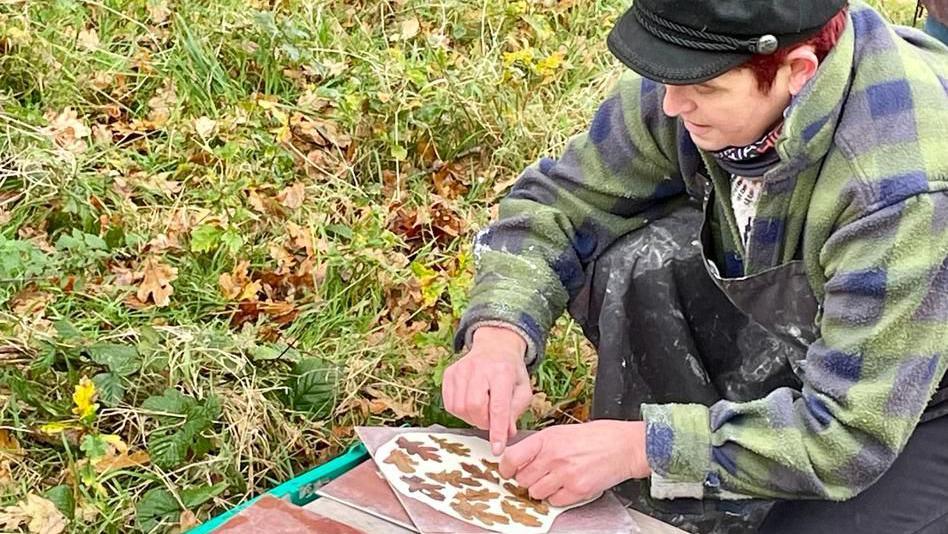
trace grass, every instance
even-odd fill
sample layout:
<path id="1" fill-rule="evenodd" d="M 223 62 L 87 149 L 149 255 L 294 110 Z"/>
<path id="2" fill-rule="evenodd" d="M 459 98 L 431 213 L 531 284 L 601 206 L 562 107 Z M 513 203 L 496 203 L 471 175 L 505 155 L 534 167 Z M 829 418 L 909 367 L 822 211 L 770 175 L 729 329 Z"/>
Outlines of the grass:
<path id="1" fill-rule="evenodd" d="M 584 124 L 621 69 L 604 48 L 604 35 L 626 2 L 381 1 L 339 1 L 6 0 L 0 6 L 0 450 L 0 505 L 13 505 L 32 493 L 50 498 L 72 518 L 67 529 L 76 532 L 166 531 L 185 528 L 332 457 L 353 441 L 352 426 L 449 422 L 438 401 L 439 373 L 451 360 L 451 336 L 472 278 L 471 236 L 490 219 L 491 208 L 523 167 L 545 153 L 556 153 Z M 562 318 L 535 381 L 541 396 L 523 423 L 533 426 L 582 418 L 590 399 L 595 357 L 576 328 Z M 915 2 L 887 0 L 874 3 L 894 20 L 910 23 Z M 73 397 L 84 378 L 94 379 L 97 408 Z"/>

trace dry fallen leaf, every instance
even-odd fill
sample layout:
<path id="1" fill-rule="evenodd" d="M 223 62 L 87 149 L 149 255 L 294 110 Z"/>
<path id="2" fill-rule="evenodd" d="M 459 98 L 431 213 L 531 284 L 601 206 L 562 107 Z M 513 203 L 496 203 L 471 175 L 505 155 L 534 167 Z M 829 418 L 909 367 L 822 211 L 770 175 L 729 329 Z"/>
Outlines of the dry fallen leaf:
<path id="1" fill-rule="evenodd" d="M 143 125 L 148 129 L 154 129 L 161 128 L 168 120 L 170 116 L 172 107 L 177 103 L 177 97 L 174 84 L 169 78 L 161 89 L 152 98 L 148 100 L 149 111 L 147 124 Z"/>
<path id="2" fill-rule="evenodd" d="M 145 451 L 137 451 L 130 453 L 126 450 L 116 454 L 110 450 L 111 454 L 97 461 L 94 465 L 95 472 L 104 473 L 110 471 L 134 467 L 144 466 L 150 463 L 150 455 Z"/>
<path id="3" fill-rule="evenodd" d="M 69 151 L 78 153 L 84 151 L 88 146 L 84 139 L 91 135 L 91 130 L 83 121 L 78 118 L 77 112 L 70 107 L 68 107 L 58 114 L 54 112 L 49 112 L 45 114 L 45 118 L 49 121 L 49 126 L 43 130 L 51 136 L 57 145 Z"/>
<path id="4" fill-rule="evenodd" d="M 219 277 L 219 284 L 224 297 L 231 300 L 244 301 L 257 301 L 258 297 L 257 293 L 262 289 L 261 284 L 257 281 L 252 281 L 248 275 L 249 261 L 243 260 L 238 263 L 231 273 L 222 273 Z"/>
<path id="5" fill-rule="evenodd" d="M 0 429 L 0 459 L 7 458 L 11 458 L 16 459 L 22 456 L 24 452 L 19 442 L 13 433 L 6 429 Z"/>
<path id="6" fill-rule="evenodd" d="M 302 206 L 305 199 L 305 187 L 303 183 L 299 182 L 296 182 L 281 191 L 276 198 L 282 205 L 290 209 L 297 209 Z"/>
<path id="7" fill-rule="evenodd" d="M 34 494 L 29 494 L 26 499 L 15 505 L 5 507 L 0 514 L 0 525 L 6 530 L 19 530 L 20 525 L 25 523 L 29 532 L 37 534 L 58 534 L 64 531 L 67 523 L 66 519 L 51 501 Z"/>
<path id="8" fill-rule="evenodd" d="M 214 133 L 217 127 L 217 121 L 211 119 L 206 116 L 202 116 L 194 120 L 194 128 L 196 133 L 202 138 L 206 140 L 210 139 Z"/>
<path id="9" fill-rule="evenodd" d="M 394 40 L 409 40 L 415 37 L 420 32 L 420 21 L 414 16 L 402 21 L 400 25 L 400 31 L 398 35 L 394 36 Z"/>
<path id="10" fill-rule="evenodd" d="M 188 510 L 185 510 L 181 512 L 179 519 L 179 526 L 180 532 L 187 532 L 198 525 L 200 523 L 194 513 Z"/>
<path id="11" fill-rule="evenodd" d="M 161 25 L 168 19 L 171 14 L 167 0 L 150 0 L 146 6 L 151 22 L 156 25 Z"/>
<path id="12" fill-rule="evenodd" d="M 136 295 L 140 303 L 146 303 L 150 298 L 155 305 L 160 307 L 167 306 L 170 302 L 170 296 L 174 292 L 171 282 L 177 278 L 177 269 L 162 263 L 155 257 L 150 257 L 143 262 L 139 273 L 142 280 Z"/>
<path id="13" fill-rule="evenodd" d="M 86 29 L 80 30 L 77 39 L 77 43 L 80 47 L 90 51 L 96 50 L 100 45 L 100 41 L 96 29 L 92 28 L 93 29 Z"/>

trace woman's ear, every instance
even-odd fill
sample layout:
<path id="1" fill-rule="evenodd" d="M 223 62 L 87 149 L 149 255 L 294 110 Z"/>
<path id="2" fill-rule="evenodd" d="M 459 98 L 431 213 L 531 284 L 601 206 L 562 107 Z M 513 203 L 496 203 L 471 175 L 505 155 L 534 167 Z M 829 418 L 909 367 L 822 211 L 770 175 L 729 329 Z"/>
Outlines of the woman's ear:
<path id="1" fill-rule="evenodd" d="M 805 45 L 794 49 L 788 53 L 784 64 L 790 68 L 790 72 L 788 82 L 788 87 L 790 94 L 796 96 L 806 84 L 815 74 L 819 65 L 819 60 L 816 55 L 813 47 L 809 45 Z"/>

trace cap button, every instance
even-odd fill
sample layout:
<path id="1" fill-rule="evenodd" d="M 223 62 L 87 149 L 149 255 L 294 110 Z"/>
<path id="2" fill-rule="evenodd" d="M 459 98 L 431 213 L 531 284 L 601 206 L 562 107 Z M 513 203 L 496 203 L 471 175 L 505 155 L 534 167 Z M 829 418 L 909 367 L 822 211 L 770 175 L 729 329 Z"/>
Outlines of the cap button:
<path id="1" fill-rule="evenodd" d="M 773 53 L 777 50 L 779 44 L 777 38 L 773 35 L 767 34 L 758 38 L 755 47 L 755 52 L 761 54 L 769 55 Z"/>

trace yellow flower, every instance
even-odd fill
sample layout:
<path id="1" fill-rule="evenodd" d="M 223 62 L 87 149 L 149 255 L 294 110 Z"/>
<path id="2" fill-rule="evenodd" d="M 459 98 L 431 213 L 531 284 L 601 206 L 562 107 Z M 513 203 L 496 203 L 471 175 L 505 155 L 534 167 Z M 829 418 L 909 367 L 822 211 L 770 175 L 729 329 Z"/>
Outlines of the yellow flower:
<path id="1" fill-rule="evenodd" d="M 538 61 L 536 66 L 538 74 L 545 78 L 554 75 L 563 63 L 564 56 L 563 52 L 559 51 Z"/>
<path id="2" fill-rule="evenodd" d="M 76 406 L 71 411 L 82 419 L 90 418 L 94 416 L 99 405 L 94 402 L 97 394 L 94 383 L 86 377 L 83 377 L 75 388 L 73 396 L 73 400 Z"/>
<path id="3" fill-rule="evenodd" d="M 526 66 L 532 66 L 535 55 L 535 50 L 532 48 L 526 48 L 513 52 L 506 52 L 502 54 L 503 63 L 506 67 L 510 67 L 516 63 L 520 63 Z"/>

